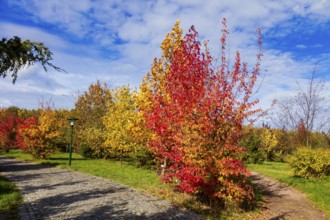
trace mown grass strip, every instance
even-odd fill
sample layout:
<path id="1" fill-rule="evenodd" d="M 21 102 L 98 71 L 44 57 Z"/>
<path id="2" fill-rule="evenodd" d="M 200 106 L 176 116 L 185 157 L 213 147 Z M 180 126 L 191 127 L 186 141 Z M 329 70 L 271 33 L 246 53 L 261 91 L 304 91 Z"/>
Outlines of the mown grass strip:
<path id="1" fill-rule="evenodd" d="M 21 196 L 16 186 L 12 183 L 6 178 L 2 176 L 0 176 L 0 219 L 19 219 L 18 210 L 19 206 L 22 202 L 23 201 Z"/>
<path id="2" fill-rule="evenodd" d="M 323 179 L 305 179 L 292 176 L 290 172 L 290 168 L 289 164 L 285 163 L 277 162 L 266 162 L 261 164 L 249 164 L 248 167 L 250 170 L 258 172 L 266 176 L 271 177 L 289 185 L 293 187 L 306 194 L 306 195 L 313 203 L 316 206 L 326 214 L 330 219 L 330 176 L 328 176 Z"/>

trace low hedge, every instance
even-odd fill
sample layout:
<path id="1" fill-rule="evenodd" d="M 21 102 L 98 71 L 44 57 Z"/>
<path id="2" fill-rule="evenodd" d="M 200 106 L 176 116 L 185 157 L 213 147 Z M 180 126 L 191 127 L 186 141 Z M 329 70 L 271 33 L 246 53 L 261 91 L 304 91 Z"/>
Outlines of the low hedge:
<path id="1" fill-rule="evenodd" d="M 292 171 L 295 176 L 306 178 L 321 178 L 330 175 L 330 149 L 320 148 L 314 149 L 310 147 L 302 147 L 297 149 L 293 156 L 290 158 L 289 162 L 292 168 Z"/>

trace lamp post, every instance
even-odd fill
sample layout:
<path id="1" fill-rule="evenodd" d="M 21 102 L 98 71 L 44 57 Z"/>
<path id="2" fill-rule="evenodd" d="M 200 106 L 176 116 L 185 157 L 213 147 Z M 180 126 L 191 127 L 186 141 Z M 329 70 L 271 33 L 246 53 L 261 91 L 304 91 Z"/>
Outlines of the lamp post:
<path id="1" fill-rule="evenodd" d="M 70 121 L 71 133 L 70 137 L 70 141 L 69 156 L 69 166 L 71 166 L 72 152 L 73 135 L 73 131 L 74 123 L 77 119 L 78 121 L 78 119 L 74 117 L 69 117 L 71 118 L 66 119 Z"/>

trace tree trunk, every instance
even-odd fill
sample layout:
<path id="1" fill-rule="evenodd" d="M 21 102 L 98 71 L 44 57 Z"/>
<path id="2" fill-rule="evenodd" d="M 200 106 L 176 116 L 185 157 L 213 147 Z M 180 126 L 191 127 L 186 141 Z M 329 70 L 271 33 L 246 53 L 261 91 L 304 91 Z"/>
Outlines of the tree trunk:
<path id="1" fill-rule="evenodd" d="M 161 174 L 162 178 L 163 176 L 164 175 L 167 163 L 167 158 L 165 158 L 164 161 L 163 165 L 161 165 L 162 169 Z"/>

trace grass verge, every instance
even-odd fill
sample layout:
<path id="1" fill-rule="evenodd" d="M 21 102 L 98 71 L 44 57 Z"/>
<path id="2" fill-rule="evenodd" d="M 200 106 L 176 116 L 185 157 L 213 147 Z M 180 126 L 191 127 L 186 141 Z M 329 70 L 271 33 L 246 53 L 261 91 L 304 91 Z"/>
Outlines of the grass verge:
<path id="1" fill-rule="evenodd" d="M 22 202 L 22 199 L 20 194 L 18 190 L 15 185 L 15 184 L 11 183 L 8 179 L 2 176 L 0 176 L 0 219 L 19 219 L 18 210 L 19 206 Z"/>
<path id="2" fill-rule="evenodd" d="M 313 204 L 321 210 L 330 218 L 330 176 L 328 176 L 323 179 L 305 179 L 291 176 L 290 171 L 290 165 L 286 163 L 276 162 L 267 162 L 260 164 L 249 164 L 248 167 L 250 170 L 258 172 L 266 176 L 271 177 L 289 185 L 293 187 L 306 194 L 307 197 L 311 200 Z"/>

